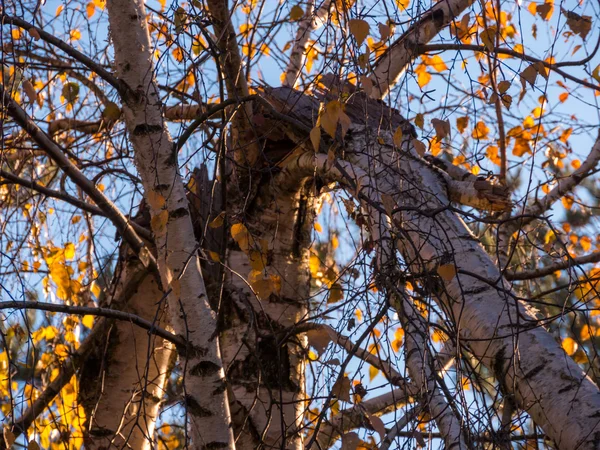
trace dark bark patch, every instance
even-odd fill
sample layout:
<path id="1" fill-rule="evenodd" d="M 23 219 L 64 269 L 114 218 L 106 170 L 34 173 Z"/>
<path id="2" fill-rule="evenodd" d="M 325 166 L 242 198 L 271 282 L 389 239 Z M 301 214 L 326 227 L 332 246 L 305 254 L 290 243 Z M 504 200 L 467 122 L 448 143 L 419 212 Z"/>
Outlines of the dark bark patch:
<path id="1" fill-rule="evenodd" d="M 187 216 L 189 215 L 189 212 L 187 208 L 183 208 L 183 207 L 170 212 L 169 215 L 169 217 L 175 219 Z"/>
<path id="2" fill-rule="evenodd" d="M 196 417 L 209 417 L 213 415 L 212 412 L 207 409 L 202 407 L 195 398 L 190 395 L 185 395 L 185 401 L 186 405 L 189 412 Z"/>
<path id="3" fill-rule="evenodd" d="M 143 124 L 139 124 L 141 125 L 137 125 L 133 131 L 133 135 L 140 136 L 149 135 L 154 133 L 161 132 L 163 128 L 159 125 Z"/>
<path id="4" fill-rule="evenodd" d="M 213 442 L 202 445 L 202 450 L 215 450 L 229 447 L 228 443 L 218 442 L 215 441 Z"/>
<path id="5" fill-rule="evenodd" d="M 191 375 L 204 377 L 208 376 L 213 375 L 219 371 L 221 367 L 214 363 L 210 361 L 202 361 L 192 367 L 190 371 Z"/>
<path id="6" fill-rule="evenodd" d="M 170 184 L 157 184 L 155 187 L 156 190 L 160 192 L 163 192 L 168 190 L 172 187 L 171 186 Z"/>
<path id="7" fill-rule="evenodd" d="M 546 365 L 547 364 L 543 363 L 534 368 L 526 374 L 525 373 L 524 380 L 526 380 L 532 378 L 542 371 L 545 367 Z"/>
<path id="8" fill-rule="evenodd" d="M 576 386 L 572 384 L 571 384 L 567 386 L 558 390 L 558 392 L 559 394 L 570 391 L 571 390 L 575 388 Z"/>

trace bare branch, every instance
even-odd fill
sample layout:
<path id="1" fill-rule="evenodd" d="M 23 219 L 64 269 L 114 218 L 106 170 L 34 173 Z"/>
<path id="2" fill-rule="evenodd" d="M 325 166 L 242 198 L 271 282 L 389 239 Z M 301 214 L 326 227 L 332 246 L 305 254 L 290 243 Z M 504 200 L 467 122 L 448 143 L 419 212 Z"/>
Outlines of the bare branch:
<path id="1" fill-rule="evenodd" d="M 127 87 L 111 73 L 95 61 L 87 56 L 78 51 L 60 39 L 20 18 L 9 16 L 2 13 L 0 19 L 3 24 L 10 24 L 18 26 L 27 30 L 33 30 L 39 34 L 40 38 L 52 45 L 60 49 L 70 56 L 98 74 L 102 78 L 110 84 L 123 95 L 129 94 Z"/>
<path id="2" fill-rule="evenodd" d="M 439 32 L 449 24 L 463 11 L 472 4 L 474 0 L 444 0 L 437 3 L 429 10 L 422 15 L 401 37 L 391 44 L 385 53 L 376 61 L 373 73 L 370 77 L 374 85 L 371 98 L 384 99 L 411 61 L 419 55 L 419 46 L 425 44 L 435 37 Z"/>
<path id="3" fill-rule="evenodd" d="M 29 309 L 62 313 L 76 315 L 91 315 L 130 322 L 176 345 L 181 349 L 187 348 L 187 342 L 182 338 L 135 314 L 113 309 L 97 307 L 90 307 L 32 301 L 7 301 L 5 302 L 0 302 L 0 310 L 9 309 Z"/>
<path id="4" fill-rule="evenodd" d="M 32 138 L 49 157 L 54 160 L 70 179 L 90 197 L 113 223 L 119 232 L 137 254 L 143 252 L 144 254 L 142 260 L 148 268 L 156 268 L 156 261 L 134 229 L 131 223 L 108 197 L 102 192 L 74 165 L 64 153 L 64 150 L 45 133 L 39 127 L 11 97 L 5 90 L 4 86 L 0 85 L 0 95 L 6 113 L 14 119 Z"/>

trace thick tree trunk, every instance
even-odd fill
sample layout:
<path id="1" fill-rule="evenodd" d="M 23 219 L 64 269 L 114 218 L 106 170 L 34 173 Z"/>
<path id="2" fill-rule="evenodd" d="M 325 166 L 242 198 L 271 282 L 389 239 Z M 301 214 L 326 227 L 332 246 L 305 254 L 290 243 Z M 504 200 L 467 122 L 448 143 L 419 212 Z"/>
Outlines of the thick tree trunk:
<path id="1" fill-rule="evenodd" d="M 286 335 L 285 330 L 306 319 L 310 285 L 309 248 L 315 200 L 312 191 L 312 184 L 304 188 L 300 182 L 300 190 L 281 192 L 268 187 L 257 201 L 245 223 L 251 236 L 250 251 L 246 251 L 234 242 L 228 253 L 227 294 L 224 328 L 221 332 L 223 356 L 230 388 L 236 434 L 242 433 L 237 446 L 244 449 L 271 448 L 302 449 L 302 436 L 300 429 L 306 407 L 305 399 L 304 372 L 306 348 L 305 337 Z M 260 288 L 260 281 L 249 285 L 246 279 L 257 279 L 274 284 L 274 292 Z M 263 261 L 258 263 L 258 252 L 264 255 Z"/>
<path id="2" fill-rule="evenodd" d="M 519 301 L 490 257 L 460 218 L 447 208 L 450 204 L 445 177 L 419 156 L 413 144 L 413 136 L 398 113 L 357 93 L 345 108 L 353 122 L 345 140 L 346 159 L 362 173 L 358 191 L 352 179 L 343 180 L 366 209 L 372 211 L 375 224 L 384 222 L 383 205 L 395 202 L 392 224 L 386 219 L 396 237 L 399 249 L 405 263 L 414 274 L 430 273 L 422 280 L 432 288 L 460 339 L 484 365 L 494 372 L 504 392 L 514 395 L 520 408 L 527 412 L 560 449 L 595 449 L 600 441 L 600 390 L 543 327 L 525 303 Z M 319 107 L 319 101 L 284 88 L 268 92 L 275 104 L 294 104 L 294 111 L 285 111 L 309 127 Z M 394 148 L 393 135 L 398 126 L 405 126 L 402 148 Z M 437 267 L 450 264 L 456 271 L 455 276 L 437 277 Z M 314 168 L 318 173 L 327 174 L 329 169 L 326 165 Z"/>
<path id="3" fill-rule="evenodd" d="M 210 306 L 201 272 L 189 209 L 184 187 L 178 168 L 177 154 L 163 118 L 163 110 L 153 77 L 152 48 L 147 27 L 145 9 L 142 0 L 109 0 L 107 6 L 115 55 L 116 71 L 120 80 L 128 86 L 130 93 L 124 96 L 123 108 L 130 139 L 135 153 L 135 162 L 144 187 L 145 197 L 150 207 L 159 270 L 164 289 L 172 288 L 168 300 L 174 331 L 191 343 L 182 355 L 184 371 L 185 398 L 191 423 L 190 432 L 194 448 L 234 448 L 233 435 L 230 426 L 230 415 L 218 340 L 213 338 L 216 328 L 216 316 Z"/>
<path id="4" fill-rule="evenodd" d="M 86 411 L 88 433 L 86 443 L 86 450 L 131 448 L 145 450 L 153 449 L 155 424 L 159 411 L 160 402 L 163 396 L 174 351 L 173 344 L 150 334 L 146 330 L 124 321 L 116 321 L 111 328 L 109 338 L 93 357 L 87 360 L 81 375 L 80 399 Z M 165 309 L 159 302 L 163 295 L 152 275 L 146 275 L 137 290 L 125 305 L 111 304 L 105 306 L 133 313 L 162 327 L 169 322 Z M 115 300 L 122 298 L 119 294 L 123 287 L 129 284 L 129 279 L 147 272 L 137 258 L 120 261 L 120 268 L 116 273 Z"/>

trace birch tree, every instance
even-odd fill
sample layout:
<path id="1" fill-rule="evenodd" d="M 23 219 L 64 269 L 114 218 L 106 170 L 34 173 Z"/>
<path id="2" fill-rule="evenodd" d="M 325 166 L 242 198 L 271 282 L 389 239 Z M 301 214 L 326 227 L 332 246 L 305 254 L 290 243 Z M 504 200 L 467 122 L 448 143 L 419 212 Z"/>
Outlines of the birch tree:
<path id="1" fill-rule="evenodd" d="M 0 299 L 0 409 L 4 428 L 0 448 L 266 449 L 515 448 L 595 449 L 600 441 L 598 282 L 598 191 L 600 63 L 597 5 L 590 2 L 416 1 L 197 1 L 177 3 L 115 0 L 70 1 L 58 4 L 9 3 L 2 8 L 2 145 L 0 166 Z"/>

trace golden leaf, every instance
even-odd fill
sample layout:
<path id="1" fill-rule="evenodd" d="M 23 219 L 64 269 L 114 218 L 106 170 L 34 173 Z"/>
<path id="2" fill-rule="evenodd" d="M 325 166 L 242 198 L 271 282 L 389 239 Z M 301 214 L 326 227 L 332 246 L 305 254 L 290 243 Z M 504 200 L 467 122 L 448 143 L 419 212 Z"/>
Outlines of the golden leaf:
<path id="1" fill-rule="evenodd" d="M 167 210 L 161 210 L 158 214 L 154 215 L 151 219 L 151 226 L 153 231 L 158 234 L 163 232 L 168 222 L 169 214 Z"/>
<path id="2" fill-rule="evenodd" d="M 415 117 L 414 121 L 417 126 L 422 129 L 423 129 L 424 123 L 424 118 L 423 114 L 419 113 L 415 116 Z"/>
<path id="3" fill-rule="evenodd" d="M 379 372 L 379 369 L 373 366 L 369 366 L 369 380 L 372 381 L 376 378 Z"/>
<path id="4" fill-rule="evenodd" d="M 461 134 L 464 132 L 468 125 L 469 119 L 468 115 L 467 116 L 461 117 L 457 118 L 456 122 L 457 124 L 457 128 Z"/>
<path id="5" fill-rule="evenodd" d="M 410 0 L 395 0 L 396 4 L 400 10 L 406 10 L 408 7 L 410 3 Z"/>
<path id="6" fill-rule="evenodd" d="M 225 216 L 226 213 L 223 211 L 218 215 L 210 222 L 209 227 L 213 229 L 221 227 L 223 225 Z"/>
<path id="7" fill-rule="evenodd" d="M 332 393 L 334 397 L 342 401 L 350 402 L 350 391 L 351 383 L 348 377 L 344 376 L 343 378 L 338 379 L 332 388 Z"/>
<path id="8" fill-rule="evenodd" d="M 320 151 L 319 150 L 321 138 L 321 128 L 318 126 L 316 126 L 311 130 L 310 135 L 310 139 L 312 144 L 315 151 L 316 152 Z"/>
<path id="9" fill-rule="evenodd" d="M 212 261 L 217 262 L 221 262 L 220 257 L 220 256 L 217 252 L 213 251 L 208 251 L 209 255 L 212 260 Z"/>
<path id="10" fill-rule="evenodd" d="M 95 14 L 96 6 L 93 2 L 91 2 L 87 4 L 86 9 L 87 18 L 89 19 L 90 18 Z"/>
<path id="11" fill-rule="evenodd" d="M 569 356 L 572 356 L 576 351 L 578 347 L 577 341 L 576 343 L 575 340 L 570 337 L 566 337 L 566 338 L 562 340 L 562 347 Z"/>
<path id="12" fill-rule="evenodd" d="M 65 259 L 70 260 L 74 259 L 75 253 L 75 247 L 73 243 L 69 242 L 65 245 L 64 252 Z"/>

